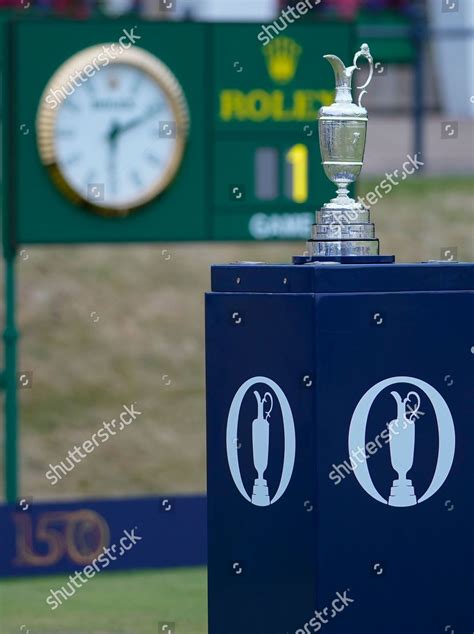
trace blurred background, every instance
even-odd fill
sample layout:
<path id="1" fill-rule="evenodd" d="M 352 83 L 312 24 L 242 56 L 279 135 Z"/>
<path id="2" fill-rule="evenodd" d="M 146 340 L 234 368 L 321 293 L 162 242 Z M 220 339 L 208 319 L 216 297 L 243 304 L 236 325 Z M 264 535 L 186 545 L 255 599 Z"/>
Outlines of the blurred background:
<path id="1" fill-rule="evenodd" d="M 36 499 L 154 494 L 201 493 L 205 491 L 204 314 L 203 295 L 209 288 L 209 265 L 244 260 L 286 262 L 304 250 L 304 242 L 262 241 L 249 243 L 181 243 L 128 246 L 35 247 L 24 250 L 18 261 L 19 287 L 20 368 L 34 372 L 34 389 L 21 391 L 21 470 L 23 495 Z M 384 53 L 365 101 L 369 114 L 368 145 L 358 193 L 362 196 L 374 189 L 387 172 L 400 167 L 408 155 L 417 156 L 425 165 L 371 208 L 383 254 L 395 253 L 399 262 L 445 259 L 472 260 L 474 249 L 474 2 L 467 0 L 323 0 L 301 20 L 307 23 L 338 20 L 356 23 L 359 42 L 382 42 Z M 151 20 L 273 23 L 291 3 L 265 0 L 0 0 L 0 9 L 20 18 L 24 11 L 53 19 L 93 20 L 105 16 L 112 19 L 135 15 Z M 136 402 L 144 413 L 133 431 L 105 445 L 53 489 L 44 478 L 45 465 L 55 462 L 120 411 L 123 403 Z M 203 612 L 203 580 L 190 582 Z M 128 623 L 122 632 L 156 631 Z M 13 601 L 15 588 L 5 588 L 5 601 Z M 190 625 L 186 632 L 205 632 L 204 626 Z M 92 632 L 113 631 L 104 625 Z M 127 594 L 116 587 L 114 597 Z"/>

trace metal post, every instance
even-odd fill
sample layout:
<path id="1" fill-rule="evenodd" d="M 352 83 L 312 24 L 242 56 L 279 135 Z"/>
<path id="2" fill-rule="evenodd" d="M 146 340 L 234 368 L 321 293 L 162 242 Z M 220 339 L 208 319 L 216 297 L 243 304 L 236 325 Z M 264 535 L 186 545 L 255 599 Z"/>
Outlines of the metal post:
<path id="1" fill-rule="evenodd" d="M 4 410 L 5 416 L 5 440 L 4 444 L 5 458 L 5 495 L 8 503 L 16 503 L 18 496 L 18 406 L 17 383 L 17 352 L 18 332 L 16 322 L 15 252 L 5 253 L 5 328 L 4 332 L 5 366 L 4 374 L 5 400 Z"/>
<path id="2" fill-rule="evenodd" d="M 424 54 L 425 42 L 425 17 L 421 6 L 417 5 L 414 12 L 413 36 L 415 51 L 415 61 L 414 84 L 413 88 L 414 92 L 414 106 L 413 110 L 414 122 L 414 141 L 413 156 L 419 153 L 423 162 L 425 162 L 424 151 L 424 96 L 425 62 Z M 418 172 L 422 173 L 423 165 Z"/>

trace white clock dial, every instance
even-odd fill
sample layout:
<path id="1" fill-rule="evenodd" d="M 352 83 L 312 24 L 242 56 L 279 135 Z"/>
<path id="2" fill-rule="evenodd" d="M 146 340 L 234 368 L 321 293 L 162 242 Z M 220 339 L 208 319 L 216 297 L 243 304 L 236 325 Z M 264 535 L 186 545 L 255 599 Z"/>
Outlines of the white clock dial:
<path id="1" fill-rule="evenodd" d="M 80 201 L 97 210 L 114 214 L 126 213 L 156 197 L 169 183 L 177 171 L 182 157 L 187 124 L 187 113 L 183 96 L 176 81 L 168 69 L 155 58 L 143 51 L 144 58 L 135 50 L 128 60 L 123 56 L 103 68 L 77 87 L 55 109 L 43 98 L 38 118 L 40 152 L 45 163 L 53 169 L 70 193 Z M 46 88 L 44 97 L 51 94 Z M 61 76 L 66 75 L 62 67 Z"/>

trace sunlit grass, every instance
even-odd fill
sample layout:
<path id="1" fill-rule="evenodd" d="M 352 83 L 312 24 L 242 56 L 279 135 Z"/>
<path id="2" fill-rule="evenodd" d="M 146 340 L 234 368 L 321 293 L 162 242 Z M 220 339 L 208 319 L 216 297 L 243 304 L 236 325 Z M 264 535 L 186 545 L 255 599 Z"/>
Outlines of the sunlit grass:
<path id="1" fill-rule="evenodd" d="M 206 569 L 193 569 L 116 573 L 102 572 L 91 579 L 70 598 L 54 611 L 45 603 L 51 589 L 56 590 L 68 581 L 67 574 L 28 579 L 18 579 L 0 582 L 0 631 L 4 634 L 27 634 L 28 629 L 32 634 L 120 634 L 158 634 L 160 623 L 174 623 L 174 631 L 180 634 L 207 634 Z"/>

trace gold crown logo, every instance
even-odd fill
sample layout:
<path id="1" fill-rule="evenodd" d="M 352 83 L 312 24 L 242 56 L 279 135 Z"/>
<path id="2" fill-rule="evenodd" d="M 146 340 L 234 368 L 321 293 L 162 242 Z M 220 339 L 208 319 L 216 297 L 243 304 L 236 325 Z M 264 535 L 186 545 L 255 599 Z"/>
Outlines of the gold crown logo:
<path id="1" fill-rule="evenodd" d="M 280 36 L 275 39 L 263 49 L 269 74 L 272 79 L 277 83 L 284 84 L 289 83 L 294 77 L 298 66 L 299 58 L 302 52 L 302 48 L 293 40 L 287 37 Z"/>

